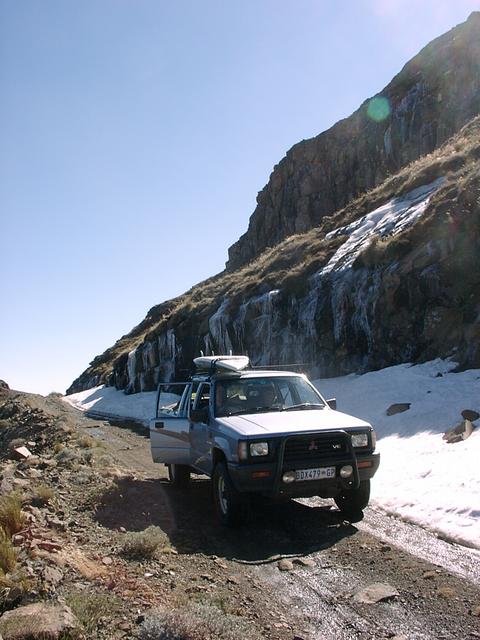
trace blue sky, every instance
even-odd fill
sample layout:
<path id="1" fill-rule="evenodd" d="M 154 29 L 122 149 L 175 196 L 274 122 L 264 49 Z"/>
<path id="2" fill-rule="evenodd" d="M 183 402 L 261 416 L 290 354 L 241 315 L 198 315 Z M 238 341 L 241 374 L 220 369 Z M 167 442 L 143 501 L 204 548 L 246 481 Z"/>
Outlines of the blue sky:
<path id="1" fill-rule="evenodd" d="M 273 167 L 296 141 L 316 135 L 356 109 L 367 98 L 381 90 L 411 57 L 433 38 L 466 19 L 472 10 L 480 9 L 480 2 L 441 0 L 364 0 L 339 2 L 327 0 L 188 0 L 0 0 L 0 271 L 1 275 L 0 376 L 14 388 L 42 393 L 64 390 L 89 362 L 140 321 L 151 306 L 179 294 L 197 282 L 224 269 L 228 247 L 246 230 L 258 191 L 266 184 Z"/>

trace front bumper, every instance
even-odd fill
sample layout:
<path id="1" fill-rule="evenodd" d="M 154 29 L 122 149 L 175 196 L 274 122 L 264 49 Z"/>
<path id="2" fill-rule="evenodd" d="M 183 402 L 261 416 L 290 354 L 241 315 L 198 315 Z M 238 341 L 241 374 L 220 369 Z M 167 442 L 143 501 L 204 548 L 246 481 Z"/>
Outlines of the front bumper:
<path id="1" fill-rule="evenodd" d="M 361 481 L 368 480 L 374 476 L 379 466 L 380 460 L 380 454 L 371 452 L 365 453 L 356 452 L 350 443 L 350 437 L 343 431 L 345 446 L 341 455 L 322 456 L 321 459 L 310 458 L 293 462 L 284 460 L 286 440 L 282 442 L 277 452 L 276 460 L 271 462 L 239 463 L 229 463 L 228 468 L 233 484 L 239 492 L 259 494 L 273 498 L 293 498 L 319 496 L 324 497 L 334 497 L 344 490 L 358 487 Z M 282 476 L 287 471 L 295 471 L 301 469 L 323 468 L 326 467 L 335 467 L 335 478 L 292 482 L 288 484 L 282 481 Z M 349 479 L 340 478 L 340 467 L 350 464 L 353 468 L 353 474 Z"/>

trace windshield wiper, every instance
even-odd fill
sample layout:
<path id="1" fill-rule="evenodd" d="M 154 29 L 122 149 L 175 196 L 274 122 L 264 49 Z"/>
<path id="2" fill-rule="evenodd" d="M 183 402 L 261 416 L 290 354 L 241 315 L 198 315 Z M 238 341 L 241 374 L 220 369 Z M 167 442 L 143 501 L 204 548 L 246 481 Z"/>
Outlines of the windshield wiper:
<path id="1" fill-rule="evenodd" d="M 305 402 L 304 403 L 300 403 L 298 404 L 292 405 L 283 409 L 284 411 L 310 409 L 323 409 L 325 405 Z"/>
<path id="2" fill-rule="evenodd" d="M 226 417 L 256 413 L 269 412 L 281 411 L 285 410 L 281 407 L 276 406 L 270 407 L 265 406 L 263 407 L 252 407 L 248 409 L 244 409 L 237 411 L 229 412 Z"/>

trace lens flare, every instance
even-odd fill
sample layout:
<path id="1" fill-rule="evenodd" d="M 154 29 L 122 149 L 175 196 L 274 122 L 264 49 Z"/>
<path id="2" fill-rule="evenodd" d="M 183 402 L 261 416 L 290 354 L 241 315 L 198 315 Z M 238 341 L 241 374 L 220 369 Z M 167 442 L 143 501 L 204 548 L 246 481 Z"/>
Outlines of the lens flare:
<path id="1" fill-rule="evenodd" d="M 385 120 L 390 114 L 390 105 L 389 101 L 386 97 L 382 96 L 376 96 L 369 101 L 367 108 L 367 116 L 376 122 L 381 122 Z"/>

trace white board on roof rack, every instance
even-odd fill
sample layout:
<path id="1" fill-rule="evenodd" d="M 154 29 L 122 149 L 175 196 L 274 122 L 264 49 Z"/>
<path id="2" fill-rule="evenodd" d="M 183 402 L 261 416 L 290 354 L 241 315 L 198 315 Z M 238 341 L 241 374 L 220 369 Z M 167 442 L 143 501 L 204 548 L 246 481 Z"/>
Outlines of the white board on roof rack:
<path id="1" fill-rule="evenodd" d="M 194 359 L 194 363 L 197 368 L 204 370 L 209 369 L 214 365 L 217 369 L 221 369 L 225 371 L 239 371 L 243 370 L 249 366 L 249 360 L 248 356 L 222 356 L 202 356 Z"/>

